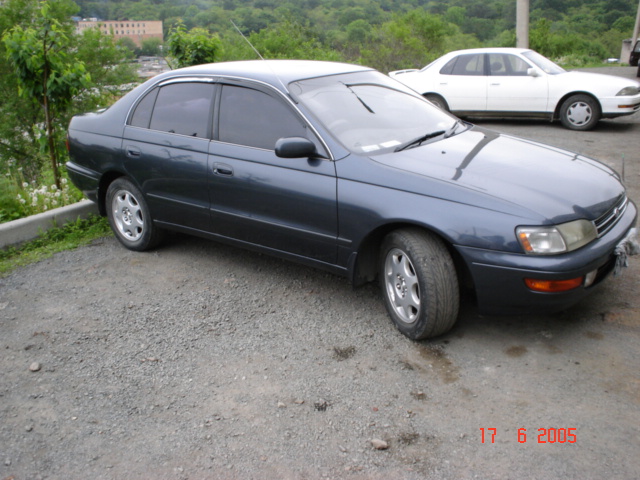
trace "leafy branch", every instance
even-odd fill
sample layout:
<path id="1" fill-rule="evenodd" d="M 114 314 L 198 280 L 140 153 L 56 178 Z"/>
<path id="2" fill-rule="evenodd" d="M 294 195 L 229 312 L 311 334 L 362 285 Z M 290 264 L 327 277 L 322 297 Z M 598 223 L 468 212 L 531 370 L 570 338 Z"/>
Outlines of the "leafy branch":
<path id="1" fill-rule="evenodd" d="M 41 4 L 40 11 L 30 27 L 16 26 L 3 36 L 7 57 L 14 70 L 18 80 L 18 94 L 27 101 L 35 102 L 44 110 L 45 124 L 45 142 L 44 149 L 48 151 L 56 186 L 60 189 L 61 179 L 56 141 L 57 135 L 56 118 L 68 110 L 74 98 L 81 90 L 90 87 L 91 81 L 83 63 L 73 60 L 72 43 L 64 29 L 51 13 L 50 3 L 46 1 Z"/>

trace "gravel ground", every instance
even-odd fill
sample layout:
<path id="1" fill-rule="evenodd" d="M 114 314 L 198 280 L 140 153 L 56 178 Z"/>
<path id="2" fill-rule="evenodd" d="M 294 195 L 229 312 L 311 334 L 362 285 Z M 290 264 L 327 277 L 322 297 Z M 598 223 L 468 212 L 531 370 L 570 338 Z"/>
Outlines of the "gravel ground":
<path id="1" fill-rule="evenodd" d="M 459 322 L 452 332 L 433 341 L 411 342 L 396 331 L 388 318 L 376 285 L 354 290 L 341 278 L 287 262 L 190 237 L 175 234 L 158 251 L 130 253 L 109 237 L 88 246 L 21 269 L 0 281 L 0 479 L 355 479 L 634 479 L 640 470 L 640 374 L 637 369 L 640 340 L 640 261 L 636 258 L 622 276 L 610 279 L 598 292 L 568 312 L 550 316 L 479 317 L 472 302 L 464 302 Z M 640 182 L 640 115 L 604 123 L 591 133 L 572 132 L 542 122 L 492 123 L 486 126 L 591 154 L 618 168 L 623 156 L 630 196 L 638 203 Z"/>

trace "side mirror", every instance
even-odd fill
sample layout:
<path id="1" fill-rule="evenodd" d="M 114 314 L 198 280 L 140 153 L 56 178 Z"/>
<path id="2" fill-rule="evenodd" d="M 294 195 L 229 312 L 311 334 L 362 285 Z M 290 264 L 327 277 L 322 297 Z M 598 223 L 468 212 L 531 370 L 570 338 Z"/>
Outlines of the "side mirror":
<path id="1" fill-rule="evenodd" d="M 287 138 L 281 138 L 277 140 L 275 147 L 275 155 L 281 158 L 306 158 L 318 156 L 315 144 L 307 138 L 299 137 L 289 137 Z"/>
<path id="2" fill-rule="evenodd" d="M 527 71 L 527 75 L 529 76 L 536 77 L 540 76 L 540 72 L 535 68 L 529 68 Z"/>

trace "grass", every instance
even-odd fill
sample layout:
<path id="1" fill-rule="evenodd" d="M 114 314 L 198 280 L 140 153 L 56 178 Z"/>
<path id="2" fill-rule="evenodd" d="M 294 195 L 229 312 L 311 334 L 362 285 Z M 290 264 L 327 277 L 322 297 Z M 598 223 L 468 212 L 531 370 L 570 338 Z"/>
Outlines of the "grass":
<path id="1" fill-rule="evenodd" d="M 107 219 L 99 216 L 91 216 L 88 218 L 69 223 L 59 228 L 55 228 L 41 234 L 38 238 L 16 247 L 10 247 L 4 250 L 0 250 L 0 277 L 6 276 L 17 268 L 46 259 L 61 251 L 71 250 L 83 245 L 87 245 L 94 240 L 110 234 L 110 228 Z"/>

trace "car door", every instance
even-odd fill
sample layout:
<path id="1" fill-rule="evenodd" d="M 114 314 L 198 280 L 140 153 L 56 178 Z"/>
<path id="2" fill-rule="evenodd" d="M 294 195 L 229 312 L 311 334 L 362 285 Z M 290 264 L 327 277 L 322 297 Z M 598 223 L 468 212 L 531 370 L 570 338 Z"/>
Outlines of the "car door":
<path id="1" fill-rule="evenodd" d="M 336 177 L 334 164 L 331 160 L 318 158 L 285 159 L 277 157 L 274 150 L 277 139 L 285 137 L 305 137 L 315 142 L 321 152 L 323 147 L 304 120 L 281 95 L 267 88 L 253 85 L 226 83 L 221 85 L 217 104 L 214 137 L 209 154 L 209 186 L 213 229 L 215 233 L 241 241 L 333 264 L 336 259 L 337 220 Z"/>
<path id="2" fill-rule="evenodd" d="M 463 54 L 457 56 L 445 64 L 438 74 L 434 91 L 443 96 L 452 112 L 471 112 L 484 111 L 486 107 L 487 85 L 487 78 L 485 70 L 485 54 Z"/>
<path id="3" fill-rule="evenodd" d="M 206 231 L 210 229 L 209 201 L 207 184 L 208 168 L 208 154 L 212 125 L 212 110 L 214 94 L 214 83 L 209 79 L 175 79 L 163 83 L 148 92 L 134 108 L 124 132 L 122 145 L 126 170 L 137 179 L 151 211 L 152 218 L 161 222 Z"/>
<path id="4" fill-rule="evenodd" d="M 505 53 L 489 53 L 487 61 L 489 73 L 487 95 L 487 110 L 493 112 L 510 112 L 537 113 L 547 111 L 548 95 L 548 83 L 546 75 L 530 76 L 527 71 L 533 66 L 519 56 Z"/>

